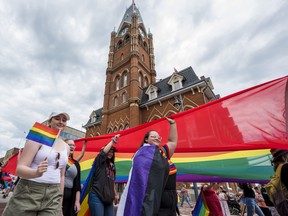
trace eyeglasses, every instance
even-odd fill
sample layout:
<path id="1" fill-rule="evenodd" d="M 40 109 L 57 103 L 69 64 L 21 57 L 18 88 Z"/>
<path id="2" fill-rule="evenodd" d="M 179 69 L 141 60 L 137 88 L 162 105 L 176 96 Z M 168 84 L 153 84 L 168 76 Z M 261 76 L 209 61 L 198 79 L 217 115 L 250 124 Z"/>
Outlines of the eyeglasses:
<path id="1" fill-rule="evenodd" d="M 56 165 L 55 169 L 58 169 L 59 168 L 59 164 L 60 154 L 58 151 L 56 159 Z"/>
<path id="2" fill-rule="evenodd" d="M 150 135 L 150 136 L 152 139 L 156 139 L 160 141 L 162 140 L 162 137 L 154 135 Z"/>

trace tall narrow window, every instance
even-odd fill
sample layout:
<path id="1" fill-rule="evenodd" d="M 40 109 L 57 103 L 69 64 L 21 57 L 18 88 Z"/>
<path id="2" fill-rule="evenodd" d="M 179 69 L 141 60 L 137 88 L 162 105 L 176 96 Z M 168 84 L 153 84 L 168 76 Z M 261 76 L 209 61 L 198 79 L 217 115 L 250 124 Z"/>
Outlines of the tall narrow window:
<path id="1" fill-rule="evenodd" d="M 124 54 L 122 52 L 121 57 L 121 61 L 125 60 L 124 59 Z"/>
<path id="2" fill-rule="evenodd" d="M 138 82 L 139 82 L 139 86 L 142 87 L 142 77 L 143 77 L 141 73 L 139 73 Z"/>
<path id="3" fill-rule="evenodd" d="M 129 42 L 130 40 L 130 36 L 128 34 L 125 38 L 125 44 Z"/>
<path id="4" fill-rule="evenodd" d="M 116 95 L 114 98 L 114 107 L 118 105 L 118 97 Z"/>
<path id="5" fill-rule="evenodd" d="M 116 89 L 115 87 L 116 91 L 119 90 L 120 86 L 120 78 L 121 77 L 117 76 L 116 81 L 116 87 L 115 85 Z"/>
<path id="6" fill-rule="evenodd" d="M 123 85 L 124 87 L 127 86 L 127 73 L 125 72 L 123 76 Z"/>
<path id="7" fill-rule="evenodd" d="M 148 81 L 147 77 L 145 77 L 144 82 L 144 87 L 147 87 L 148 83 Z"/>
<path id="8" fill-rule="evenodd" d="M 122 97 L 122 103 L 125 103 L 126 101 L 126 94 L 127 93 L 123 92 Z"/>

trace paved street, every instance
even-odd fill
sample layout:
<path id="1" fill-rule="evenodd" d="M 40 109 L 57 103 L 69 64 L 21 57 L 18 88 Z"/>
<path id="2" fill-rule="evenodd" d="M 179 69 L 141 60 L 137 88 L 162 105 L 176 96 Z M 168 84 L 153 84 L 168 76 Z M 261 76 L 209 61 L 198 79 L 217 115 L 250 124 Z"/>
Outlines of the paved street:
<path id="1" fill-rule="evenodd" d="M 180 204 L 179 207 L 179 209 L 181 216 L 191 216 L 192 207 L 191 209 L 188 204 L 185 201 L 182 208 L 181 206 L 180 208 Z M 0 198 L 0 215 L 2 215 L 2 213 L 5 207 L 7 202 L 11 196 L 12 194 L 10 191 L 9 197 L 8 197 L 4 199 L 2 198 L 2 194 L 0 194 L 1 195 Z M 195 204 L 196 203 L 192 202 L 193 206 L 195 206 Z"/>
<path id="2" fill-rule="evenodd" d="M 191 216 L 191 213 L 192 209 L 187 205 L 189 204 L 185 203 L 184 202 L 183 207 L 180 207 L 180 204 L 179 207 L 179 208 L 181 216 Z M 8 195 L 10 196 L 4 199 L 2 198 L 2 194 L 0 194 L 0 215 L 2 215 L 2 213 L 5 207 L 7 202 L 11 196 L 13 194 L 11 193 Z"/>

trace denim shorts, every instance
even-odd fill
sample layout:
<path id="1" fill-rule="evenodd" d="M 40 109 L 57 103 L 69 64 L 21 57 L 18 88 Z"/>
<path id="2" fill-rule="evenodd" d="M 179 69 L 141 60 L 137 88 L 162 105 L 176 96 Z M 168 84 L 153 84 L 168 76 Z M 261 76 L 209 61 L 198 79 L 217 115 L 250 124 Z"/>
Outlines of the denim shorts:
<path id="1" fill-rule="evenodd" d="M 62 214 L 62 193 L 60 189 L 60 184 L 50 184 L 40 183 L 28 180 L 21 179 L 16 186 L 12 196 L 8 202 L 3 212 L 2 216 L 17 216 L 21 215 L 30 216 L 58 216 Z"/>

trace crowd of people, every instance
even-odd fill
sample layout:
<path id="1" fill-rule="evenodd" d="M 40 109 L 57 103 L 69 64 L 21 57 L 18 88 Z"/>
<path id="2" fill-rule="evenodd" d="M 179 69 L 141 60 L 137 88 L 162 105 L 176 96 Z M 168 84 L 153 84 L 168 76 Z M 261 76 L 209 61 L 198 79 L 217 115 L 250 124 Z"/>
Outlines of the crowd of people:
<path id="1" fill-rule="evenodd" d="M 115 158 L 117 150 L 116 145 L 121 134 L 115 135 L 100 151 L 95 157 L 92 168 L 92 176 L 88 201 L 91 216 L 114 216 L 114 205 L 118 204 L 117 216 L 140 215 L 174 216 L 181 215 L 181 209 L 185 201 L 192 210 L 194 208 L 185 183 L 177 193 L 176 181 L 177 168 L 171 160 L 177 146 L 178 137 L 175 119 L 165 118 L 170 126 L 166 144 L 161 143 L 162 139 L 156 130 L 148 131 L 144 136 L 141 144 L 132 159 L 132 165 L 127 184 L 121 196 L 120 202 L 118 205 L 119 197 L 115 184 L 116 174 Z M 54 142 L 53 148 L 28 139 L 18 160 L 16 171 L 17 178 L 13 178 L 11 185 L 3 194 L 3 198 L 7 197 L 12 190 L 13 193 L 3 212 L 2 216 L 31 215 L 54 215 L 75 216 L 81 209 L 80 196 L 82 188 L 80 183 L 81 173 L 80 161 L 84 156 L 87 143 L 85 141 L 80 155 L 75 159 L 73 155 L 76 146 L 72 139 L 63 140 L 58 136 Z M 274 170 L 280 173 L 281 184 L 285 190 L 286 202 L 280 206 L 271 197 L 270 191 L 266 191 L 264 185 L 259 184 L 239 183 L 238 203 L 241 207 L 240 211 L 243 216 L 245 211 L 248 216 L 253 216 L 255 213 L 260 216 L 272 216 L 283 215 L 281 211 L 287 205 L 288 171 L 288 151 L 272 149 Z M 210 215 L 221 216 L 230 216 L 231 212 L 228 204 L 230 197 L 222 184 L 212 182 L 202 184 L 200 195 L 205 199 L 205 205 Z M 63 130 L 71 116 L 63 112 L 53 112 L 48 118 L 48 127 L 57 130 Z M 2 178 L 2 170 L 0 166 L 0 185 L 5 188 L 5 183 Z M 198 198 L 195 205 L 196 206 L 202 201 Z"/>

